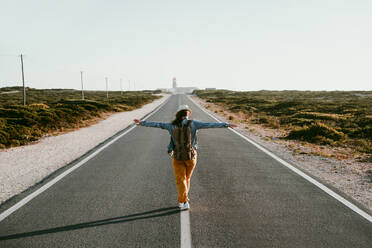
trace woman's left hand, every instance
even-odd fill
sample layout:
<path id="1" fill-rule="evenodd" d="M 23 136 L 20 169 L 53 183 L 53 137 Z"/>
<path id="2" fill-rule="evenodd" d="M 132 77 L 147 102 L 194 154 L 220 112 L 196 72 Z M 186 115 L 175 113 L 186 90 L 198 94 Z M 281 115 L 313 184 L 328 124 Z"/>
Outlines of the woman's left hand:
<path id="1" fill-rule="evenodd" d="M 237 125 L 230 123 L 229 122 L 229 127 L 232 128 L 238 127 L 237 126 Z"/>

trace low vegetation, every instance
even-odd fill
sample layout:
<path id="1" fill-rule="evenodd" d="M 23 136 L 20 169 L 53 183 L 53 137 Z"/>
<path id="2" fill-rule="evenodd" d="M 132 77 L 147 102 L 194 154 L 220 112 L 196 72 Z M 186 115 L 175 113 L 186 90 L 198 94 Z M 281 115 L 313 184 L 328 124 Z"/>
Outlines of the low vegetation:
<path id="1" fill-rule="evenodd" d="M 198 90 L 193 93 L 208 102 L 219 105 L 233 112 L 239 112 L 245 116 L 246 123 L 262 124 L 268 127 L 283 130 L 286 134 L 283 138 L 324 145 L 352 147 L 356 153 L 372 154 L 372 91 L 262 91 L 240 92 L 224 90 Z"/>
<path id="2" fill-rule="evenodd" d="M 105 91 L 85 91 L 85 98 L 81 101 L 81 91 L 65 89 L 46 89 L 42 90 L 38 89 L 27 88 L 27 105 L 23 106 L 22 88 L 18 87 L 7 87 L 5 88 L 0 88 L 0 148 L 6 148 L 23 145 L 36 141 L 45 135 L 64 131 L 86 126 L 95 119 L 102 118 L 103 114 L 108 113 L 126 111 L 132 110 L 138 108 L 159 98 L 156 94 L 161 91 L 143 91 L 109 92 L 109 96 L 108 100 Z"/>

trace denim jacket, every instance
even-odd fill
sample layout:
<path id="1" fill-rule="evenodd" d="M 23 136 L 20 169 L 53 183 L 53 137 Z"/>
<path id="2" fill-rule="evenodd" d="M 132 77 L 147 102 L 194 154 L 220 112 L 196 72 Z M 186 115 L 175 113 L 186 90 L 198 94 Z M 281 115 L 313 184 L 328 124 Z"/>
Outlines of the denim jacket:
<path id="1" fill-rule="evenodd" d="M 199 129 L 212 128 L 227 128 L 230 124 L 225 122 L 220 123 L 214 122 L 203 122 L 195 120 L 191 120 L 193 121 L 190 123 L 191 135 L 191 142 L 194 148 L 198 150 L 197 137 L 196 139 L 197 130 Z M 168 152 L 172 151 L 174 148 L 174 143 L 175 145 L 173 134 L 173 130 L 177 127 L 170 122 L 165 123 L 159 122 L 153 122 L 141 121 L 142 126 L 159 128 L 168 130 L 171 136 L 170 142 L 168 146 Z M 186 124 L 189 118 L 185 118 L 182 122 L 182 126 Z"/>

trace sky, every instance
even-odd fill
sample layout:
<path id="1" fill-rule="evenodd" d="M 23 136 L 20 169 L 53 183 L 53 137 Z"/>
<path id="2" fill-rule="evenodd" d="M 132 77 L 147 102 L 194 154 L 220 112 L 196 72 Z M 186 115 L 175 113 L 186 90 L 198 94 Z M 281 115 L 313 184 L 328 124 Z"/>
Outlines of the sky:
<path id="1" fill-rule="evenodd" d="M 81 88 L 80 71 L 83 71 L 84 88 L 90 90 L 106 90 L 106 76 L 110 90 L 120 90 L 120 78 L 123 90 L 169 88 L 172 84 L 172 78 L 176 77 L 179 86 L 241 90 L 372 90 L 372 0 L 214 0 L 72 0 L 55 1 L 49 0 L 0 0 L 0 87 L 22 85 L 21 77 L 20 54 L 24 54 L 25 85 L 34 88 Z"/>

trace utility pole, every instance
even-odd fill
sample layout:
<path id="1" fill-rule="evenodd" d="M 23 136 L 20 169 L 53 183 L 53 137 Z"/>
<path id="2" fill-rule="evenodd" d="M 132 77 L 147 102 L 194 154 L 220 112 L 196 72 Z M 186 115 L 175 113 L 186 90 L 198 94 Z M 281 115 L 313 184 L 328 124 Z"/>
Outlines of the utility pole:
<path id="1" fill-rule="evenodd" d="M 129 92 L 131 87 L 130 86 L 130 80 L 128 80 L 129 86 Z"/>
<path id="2" fill-rule="evenodd" d="M 120 83 L 121 95 L 123 94 L 122 83 L 122 79 L 120 77 Z"/>
<path id="3" fill-rule="evenodd" d="M 106 82 L 106 92 L 107 100 L 109 98 L 108 93 L 108 78 L 107 77 L 105 78 Z"/>
<path id="4" fill-rule="evenodd" d="M 83 81 L 83 71 L 80 71 L 81 75 L 81 80 L 82 94 L 82 100 L 84 100 L 84 94 Z"/>
<path id="5" fill-rule="evenodd" d="M 23 60 L 23 56 L 22 54 L 20 55 L 21 59 L 21 63 L 22 75 L 23 91 L 23 104 L 25 107 L 26 103 L 26 91 L 25 87 L 24 74 L 24 69 Z"/>

